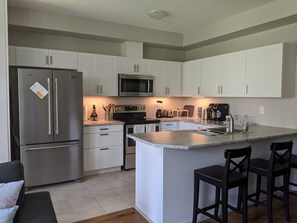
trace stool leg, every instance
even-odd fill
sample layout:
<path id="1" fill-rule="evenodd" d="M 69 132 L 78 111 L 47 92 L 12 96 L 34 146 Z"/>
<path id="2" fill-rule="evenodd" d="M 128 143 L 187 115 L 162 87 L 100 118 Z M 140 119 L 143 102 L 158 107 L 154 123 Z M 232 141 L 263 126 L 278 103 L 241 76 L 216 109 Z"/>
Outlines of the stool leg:
<path id="1" fill-rule="evenodd" d="M 286 174 L 283 176 L 284 186 L 284 205 L 286 221 L 289 222 L 290 222 L 290 218 L 289 201 L 289 181 L 290 176 L 289 175 L 291 174 Z"/>
<path id="2" fill-rule="evenodd" d="M 227 223 L 228 221 L 228 189 L 223 187 L 222 190 L 222 223 Z"/>
<path id="3" fill-rule="evenodd" d="M 214 216 L 217 217 L 218 217 L 219 206 L 220 194 L 220 188 L 218 187 L 216 187 L 216 195 L 215 202 L 216 206 L 214 212 Z"/>
<path id="4" fill-rule="evenodd" d="M 195 174 L 194 181 L 194 194 L 193 211 L 193 216 L 192 223 L 196 223 L 197 221 L 197 217 L 198 213 L 197 213 L 199 198 L 199 180 L 200 182 L 198 175 L 199 174 Z"/>
<path id="5" fill-rule="evenodd" d="M 247 223 L 248 221 L 248 214 L 247 199 L 247 183 L 243 185 L 240 188 L 242 200 L 242 211 L 243 219 L 243 223 Z"/>
<path id="6" fill-rule="evenodd" d="M 238 189 L 238 194 L 237 209 L 240 210 L 241 210 L 242 201 L 243 197 L 242 198 L 243 189 L 241 185 Z"/>
<path id="7" fill-rule="evenodd" d="M 267 177 L 267 207 L 268 221 L 269 223 L 273 223 L 273 219 L 272 204 L 273 193 L 274 183 L 275 179 L 272 177 Z"/>
<path id="8" fill-rule="evenodd" d="M 257 176 L 257 180 L 256 193 L 255 202 L 254 206 L 257 207 L 259 202 L 260 193 L 261 187 L 261 179 L 262 179 L 261 175 L 258 174 Z"/>

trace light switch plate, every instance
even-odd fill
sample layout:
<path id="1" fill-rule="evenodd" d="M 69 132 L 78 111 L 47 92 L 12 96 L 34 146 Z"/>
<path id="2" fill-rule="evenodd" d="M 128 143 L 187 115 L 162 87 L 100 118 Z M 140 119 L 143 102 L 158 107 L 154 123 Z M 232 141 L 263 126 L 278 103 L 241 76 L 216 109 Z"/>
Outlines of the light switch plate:
<path id="1" fill-rule="evenodd" d="M 260 106 L 259 113 L 260 114 L 262 114 L 263 116 L 264 112 L 264 106 Z"/>

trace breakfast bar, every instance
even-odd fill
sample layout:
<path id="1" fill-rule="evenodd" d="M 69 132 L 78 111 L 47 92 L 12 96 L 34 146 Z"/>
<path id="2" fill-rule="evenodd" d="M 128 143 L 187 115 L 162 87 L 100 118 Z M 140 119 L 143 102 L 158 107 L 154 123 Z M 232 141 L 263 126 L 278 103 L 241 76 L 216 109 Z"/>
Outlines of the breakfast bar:
<path id="1" fill-rule="evenodd" d="M 224 150 L 252 146 L 252 153 L 251 158 L 260 157 L 268 159 L 270 155 L 269 147 L 271 142 L 278 142 L 292 140 L 294 144 L 293 153 L 296 153 L 297 137 L 297 129 L 292 129 L 254 125 L 247 134 L 239 131 L 229 134 L 206 134 L 200 131 L 193 130 L 173 131 L 166 131 L 128 135 L 136 141 L 136 198 L 135 205 L 137 210 L 150 221 L 154 223 L 182 223 L 191 222 L 193 203 L 193 170 L 204 167 L 216 164 L 224 165 Z M 214 199 L 214 188 L 202 183 L 200 201 L 202 206 L 211 204 Z M 234 205 L 237 200 L 237 189 L 229 190 L 229 202 Z M 255 187 L 255 177 L 250 173 L 249 184 L 249 192 L 253 192 Z M 199 215 L 197 220 L 202 220 L 204 216 Z"/>

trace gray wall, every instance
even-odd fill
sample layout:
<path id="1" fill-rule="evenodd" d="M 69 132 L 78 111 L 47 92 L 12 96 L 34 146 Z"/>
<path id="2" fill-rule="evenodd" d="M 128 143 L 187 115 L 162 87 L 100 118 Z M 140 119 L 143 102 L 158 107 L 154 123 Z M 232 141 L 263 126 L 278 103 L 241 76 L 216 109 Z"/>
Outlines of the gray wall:
<path id="1" fill-rule="evenodd" d="M 104 41 L 100 40 L 83 38 L 41 33 L 27 31 L 23 31 L 10 29 L 9 32 L 9 45 L 24 46 L 29 47 L 44 48 L 61 50 L 82 52 L 112 55 L 121 56 L 121 43 L 119 42 Z M 147 59 L 153 59 L 175 61 L 185 61 L 185 50 L 167 49 L 159 47 L 144 46 L 143 53 L 143 57 Z"/>

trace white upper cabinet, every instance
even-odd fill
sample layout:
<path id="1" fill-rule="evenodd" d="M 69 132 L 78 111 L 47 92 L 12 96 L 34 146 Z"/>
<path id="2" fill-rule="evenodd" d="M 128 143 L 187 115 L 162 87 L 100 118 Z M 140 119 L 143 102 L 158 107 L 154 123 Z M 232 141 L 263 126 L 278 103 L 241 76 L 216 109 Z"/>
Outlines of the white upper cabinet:
<path id="1" fill-rule="evenodd" d="M 165 64 L 165 89 L 167 89 L 166 95 L 169 96 L 181 96 L 181 73 L 182 69 L 181 64 L 180 62 L 170 62 L 166 61 Z"/>
<path id="2" fill-rule="evenodd" d="M 154 77 L 155 77 L 154 82 L 154 95 L 157 96 L 180 96 L 181 94 L 181 63 L 177 62 L 173 62 L 163 61 L 152 60 L 150 63 L 151 65 L 151 72 Z"/>
<path id="3" fill-rule="evenodd" d="M 199 60 L 196 60 L 192 61 L 184 62 L 182 66 L 182 96 L 200 96 L 201 72 L 201 61 Z"/>
<path id="4" fill-rule="evenodd" d="M 129 74 L 151 74 L 150 69 L 150 65 L 149 60 L 133 58 L 122 57 L 118 57 L 118 73 Z"/>
<path id="5" fill-rule="evenodd" d="M 117 96 L 118 94 L 118 78 L 117 65 L 118 57 L 114 56 L 100 55 L 99 58 L 99 67 L 100 81 L 99 79 L 100 85 L 100 91 L 102 96 Z"/>
<path id="6" fill-rule="evenodd" d="M 240 51 L 238 52 L 226 54 L 221 56 L 221 79 L 220 77 L 221 83 L 220 96 L 229 97 L 244 97 L 245 95 L 245 90 L 246 56 L 246 51 Z"/>
<path id="7" fill-rule="evenodd" d="M 206 59 L 201 59 L 201 95 L 206 96 L 220 96 L 221 88 L 221 57 L 219 56 L 214 56 L 216 57 L 204 58 Z"/>
<path id="8" fill-rule="evenodd" d="M 247 50 L 247 63 L 246 86 L 246 96 L 251 97 L 274 97 L 291 96 L 294 94 L 294 90 L 295 58 L 295 47 L 289 46 L 291 45 L 281 43 L 273 45 Z"/>
<path id="9" fill-rule="evenodd" d="M 99 70 L 99 59 L 98 55 L 94 54 L 80 53 L 78 53 L 78 71 L 84 72 L 83 73 L 83 95 L 86 96 L 91 96 L 100 95 Z"/>
<path id="10" fill-rule="evenodd" d="M 78 65 L 79 63 L 78 70 L 83 72 L 83 92 L 85 96 L 117 96 L 117 57 L 113 56 L 98 55 L 96 54 L 78 53 Z"/>
<path id="11" fill-rule="evenodd" d="M 39 67 L 49 67 L 53 68 L 70 69 L 77 69 L 77 52 L 73 52 L 54 50 L 42 49 L 38 48 L 20 47 L 16 47 L 16 65 L 20 66 Z"/>

